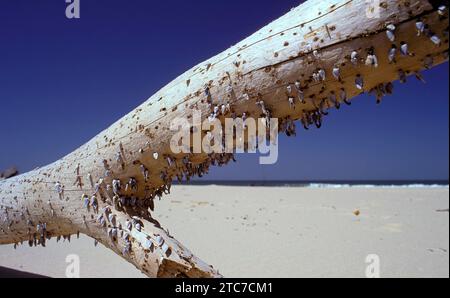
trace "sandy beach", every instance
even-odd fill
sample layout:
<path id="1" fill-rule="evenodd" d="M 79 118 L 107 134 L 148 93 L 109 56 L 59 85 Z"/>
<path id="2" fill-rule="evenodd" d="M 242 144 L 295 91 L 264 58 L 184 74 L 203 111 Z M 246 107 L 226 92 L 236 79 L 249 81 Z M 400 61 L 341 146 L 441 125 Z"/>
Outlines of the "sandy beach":
<path id="1" fill-rule="evenodd" d="M 274 187 L 188 186 L 174 186 L 171 195 L 157 203 L 154 215 L 172 234 L 201 258 L 211 264 L 227 277 L 365 277 L 366 257 L 371 254 L 379 255 L 381 277 L 449 277 L 449 187 L 425 188 L 325 188 Z M 15 249 L 10 245 L 0 247 L 0 273 L 8 274 L 5 268 L 53 277 L 65 277 L 66 255 L 75 254 L 80 257 L 81 277 L 145 277 L 138 270 L 102 246 L 94 247 L 94 240 L 83 236 L 68 243 L 56 243 L 55 239 L 48 243 L 47 248 L 29 248 L 26 244 Z M 354 214 L 355 210 L 361 211 L 359 217 Z"/>

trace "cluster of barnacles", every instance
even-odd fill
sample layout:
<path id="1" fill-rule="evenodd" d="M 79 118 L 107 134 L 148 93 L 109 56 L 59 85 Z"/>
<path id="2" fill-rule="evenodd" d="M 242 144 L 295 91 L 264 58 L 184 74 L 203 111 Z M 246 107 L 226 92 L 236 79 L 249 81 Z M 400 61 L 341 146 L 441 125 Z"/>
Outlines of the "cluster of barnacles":
<path id="1" fill-rule="evenodd" d="M 141 234 L 143 227 L 143 223 L 139 218 L 151 218 L 149 209 L 154 212 L 154 199 L 170 193 L 172 182 L 175 177 L 181 183 L 184 179 L 189 182 L 192 176 L 201 176 L 208 173 L 210 166 L 223 166 L 235 160 L 233 154 L 222 154 L 214 153 L 208 155 L 206 161 L 199 163 L 194 163 L 188 155 L 178 159 L 170 156 L 164 156 L 168 166 L 158 174 L 163 184 L 157 188 L 147 185 L 152 173 L 143 163 L 135 163 L 143 179 L 138 179 L 129 176 L 125 182 L 113 177 L 114 173 L 106 160 L 103 161 L 105 173 L 103 178 L 95 182 L 89 173 L 88 178 L 93 192 L 90 196 L 82 194 L 82 206 L 89 212 L 93 212 L 97 215 L 96 222 L 107 231 L 108 236 L 111 241 L 116 242 L 122 239 L 124 243 L 122 251 L 124 255 L 130 254 L 132 248 L 133 230 Z M 298 80 L 285 86 L 285 93 L 290 109 L 296 109 L 299 103 L 303 105 L 310 104 L 315 108 L 311 110 L 302 109 L 300 121 L 305 130 L 314 125 L 319 129 L 322 125 L 323 117 L 328 114 L 327 110 L 333 106 L 339 110 L 341 103 L 352 105 L 348 100 L 347 93 L 343 86 L 337 91 L 332 90 L 324 97 L 319 100 L 315 96 L 305 97 L 305 93 L 309 83 L 322 84 L 324 91 L 327 80 L 333 79 L 342 84 L 341 65 L 335 64 L 329 75 L 324 67 L 317 67 L 306 82 Z M 387 54 L 387 59 L 390 64 L 396 64 L 398 57 L 414 57 L 414 53 L 410 51 L 409 46 L 405 41 L 401 41 L 396 44 L 396 26 L 388 23 L 385 27 L 387 38 L 392 44 Z M 346 58 L 355 68 L 361 65 L 377 68 L 380 60 L 374 47 L 369 47 L 363 55 L 360 49 L 351 51 Z M 221 116 L 229 116 L 236 120 L 237 115 L 231 104 L 227 102 L 214 106 L 210 89 L 207 85 L 204 90 L 211 112 L 208 119 L 212 122 Z M 33 229 L 29 229 L 29 246 L 45 245 L 46 240 L 52 238 L 52 233 L 48 231 L 46 223 L 38 223 Z M 426 36 L 435 46 L 440 46 L 442 41 L 440 35 L 431 30 L 424 19 L 418 18 L 415 24 L 417 36 Z M 144 241 L 140 243 L 145 249 L 153 250 L 157 245 L 166 256 L 170 255 L 170 248 L 159 234 L 152 237 L 147 235 Z M 368 91 L 376 97 L 377 103 L 381 103 L 383 97 L 393 93 L 393 84 L 389 82 L 380 84 Z M 279 120 L 279 130 L 289 136 L 296 136 L 296 125 L 294 119 L 289 116 Z M 265 119 L 268 130 L 273 110 L 264 102 L 262 94 L 258 93 L 256 97 L 256 105 Z M 366 92 L 364 79 L 361 74 L 356 74 L 354 81 L 355 88 L 361 92 Z M 115 157 L 115 161 L 123 171 L 127 164 L 121 147 Z M 64 186 L 58 180 L 53 187 L 61 200 L 64 196 Z M 131 217 L 121 224 L 114 213 L 113 209 L 119 212 L 124 212 Z M 79 164 L 75 170 L 77 179 L 74 184 L 82 190 L 83 186 Z M 434 62 L 433 56 L 429 55 L 423 59 L 423 66 L 427 69 L 431 68 Z M 398 68 L 398 77 L 401 83 L 406 82 L 408 71 Z M 447 9 L 444 5 L 437 9 L 441 20 L 447 19 Z M 144 181 L 144 198 L 139 198 L 135 195 L 142 186 L 138 184 L 138 180 Z M 244 90 L 241 97 L 244 101 L 249 101 L 251 96 L 248 90 Z M 71 235 L 57 236 L 57 242 L 62 238 L 70 242 Z M 230 83 L 227 89 L 227 94 L 235 94 Z M 418 72 L 414 72 L 417 79 L 424 81 L 423 76 Z M 244 123 L 248 116 L 248 112 L 244 112 L 241 116 Z M 319 51 L 315 50 L 313 54 L 316 59 L 320 59 Z M 448 27 L 441 34 L 448 39 Z M 154 152 L 152 157 L 158 160 L 159 154 Z M 448 57 L 448 50 L 442 53 Z M 106 184 L 106 179 L 112 182 Z M 32 226 L 31 220 L 27 224 Z M 99 200 L 103 203 L 101 208 Z"/>
<path id="2" fill-rule="evenodd" d="M 122 223 L 120 222 L 110 206 L 104 206 L 101 210 L 96 219 L 96 223 L 100 225 L 100 227 L 106 231 L 110 240 L 114 243 L 118 243 L 120 238 L 122 241 L 122 254 L 125 256 L 129 256 L 132 251 L 132 242 L 134 238 L 145 250 L 153 251 L 155 247 L 160 247 L 162 255 L 169 257 L 171 253 L 171 249 L 160 235 L 155 234 L 153 237 L 142 233 L 142 231 L 144 224 L 140 217 L 134 216 L 128 218 Z M 134 229 L 137 233 L 141 233 L 145 236 L 145 240 L 141 242 L 137 239 L 133 237 Z M 94 245 L 97 245 L 98 241 L 96 239 Z"/>
<path id="3" fill-rule="evenodd" d="M 184 156 L 181 160 L 182 166 L 178 168 L 174 175 L 177 179 L 179 183 L 182 183 L 184 177 L 188 183 L 192 177 L 196 176 L 201 177 L 208 174 L 210 166 L 217 166 L 221 167 L 227 164 L 231 161 L 236 161 L 233 154 L 221 153 L 210 153 L 205 161 L 194 165 L 190 160 L 189 156 Z"/>
<path id="4" fill-rule="evenodd" d="M 139 185 L 137 177 L 130 177 L 125 181 L 115 177 L 114 173 L 106 160 L 102 162 L 105 169 L 105 175 L 95 183 L 91 181 L 93 191 L 91 195 L 83 194 L 81 198 L 83 208 L 96 214 L 95 222 L 108 233 L 108 238 L 113 242 L 117 242 L 120 238 L 124 244 L 122 251 L 125 256 L 130 254 L 132 247 L 131 242 L 133 238 L 132 230 L 142 233 L 144 225 L 140 218 L 147 219 L 159 227 L 158 223 L 152 219 L 150 211 L 154 211 L 154 199 L 170 193 L 172 182 L 175 177 L 182 183 L 183 179 L 189 181 L 192 176 L 202 176 L 208 173 L 210 165 L 222 166 L 235 159 L 233 154 L 219 154 L 213 153 L 202 163 L 194 163 L 189 154 L 178 159 L 168 155 L 163 156 L 168 166 L 158 174 L 162 184 L 159 188 L 151 187 L 148 182 L 150 178 L 150 170 L 140 162 L 134 162 L 133 166 L 139 167 L 144 185 Z M 166 244 L 161 236 L 157 235 L 153 238 L 147 235 L 144 243 L 138 239 L 138 243 L 146 249 L 152 250 L 153 247 L 160 247 L 164 256 L 170 256 L 171 248 Z M 120 223 L 115 212 L 124 212 L 129 218 L 124 223 Z M 58 182 L 55 186 L 56 193 L 60 194 L 64 188 L 62 184 Z M 125 168 L 122 157 L 115 159 L 119 166 Z M 144 190 L 144 197 L 140 198 L 137 194 L 139 190 Z M 156 153 L 152 156 L 157 160 L 160 155 Z M 99 240 L 94 240 L 96 245 Z M 92 175 L 88 176 L 92 181 Z"/>
<path id="5" fill-rule="evenodd" d="M 140 216 L 132 216 L 128 218 L 122 223 L 118 221 L 116 214 L 114 214 L 113 210 L 110 206 L 106 206 L 101 209 L 101 213 L 97 217 L 96 222 L 104 229 L 106 229 L 109 239 L 114 243 L 119 242 L 119 238 L 123 241 L 122 250 L 122 254 L 127 257 L 132 251 L 132 241 L 135 240 L 146 250 L 153 252 L 155 247 L 159 247 L 163 256 L 169 257 L 171 253 L 171 249 L 160 235 L 156 234 L 152 236 L 143 233 L 142 231 L 144 224 Z M 145 239 L 141 241 L 133 236 L 136 233 L 141 233 Z M 140 200 L 135 199 L 136 203 Z M 97 239 L 95 243 L 97 245 Z"/>
<path id="6" fill-rule="evenodd" d="M 131 177 L 123 187 L 120 179 L 112 179 L 111 185 L 106 188 L 107 198 L 105 198 L 105 183 L 103 179 L 96 183 L 95 193 L 90 197 L 85 194 L 82 195 L 83 207 L 89 212 L 94 212 L 97 216 L 95 221 L 107 234 L 109 239 L 115 243 L 122 239 L 123 241 L 122 253 L 127 256 L 131 253 L 132 247 L 132 229 L 136 230 L 137 232 L 141 232 L 144 225 L 140 218 L 151 219 L 149 209 L 153 211 L 154 207 L 153 199 L 154 195 L 163 195 L 159 192 L 162 188 L 158 189 L 155 193 L 149 195 L 150 188 L 146 185 L 146 199 L 140 199 L 136 196 L 126 196 L 121 193 L 131 191 L 135 193 L 138 189 L 137 179 Z M 146 243 L 138 243 L 145 248 L 150 250 L 161 242 L 161 238 L 158 234 L 155 239 L 151 240 L 152 238 L 148 235 Z M 120 223 L 114 211 L 123 212 L 129 215 L 131 219 L 126 219 L 125 223 Z M 170 256 L 170 249 L 167 245 L 161 244 L 162 251 L 166 256 Z M 97 196 L 102 200 L 103 206 L 100 210 Z M 97 245 L 98 241 L 96 239 L 94 245 Z M 130 216 L 135 214 L 139 216 Z"/>
<path id="7" fill-rule="evenodd" d="M 317 67 L 305 82 L 298 80 L 293 83 L 288 83 L 285 90 L 285 95 L 290 108 L 296 110 L 298 101 L 301 105 L 311 104 L 315 109 L 311 110 L 302 109 L 300 121 L 305 129 L 314 124 L 319 129 L 322 125 L 323 116 L 328 115 L 327 109 L 334 107 L 339 109 L 342 103 L 350 105 L 341 75 L 341 65 L 335 64 L 332 69 L 330 77 L 343 85 L 338 91 L 331 90 L 324 98 L 319 99 L 312 95 L 306 100 L 304 91 L 309 88 L 309 83 L 323 84 L 321 93 L 326 90 L 325 85 L 328 79 L 327 70 L 322 67 Z M 387 59 L 390 64 L 396 64 L 399 55 L 403 57 L 412 57 L 416 55 L 410 51 L 409 46 L 404 40 L 396 44 L 396 26 L 388 22 L 385 26 L 386 37 L 392 44 L 387 54 Z M 377 68 L 380 60 L 374 47 L 369 47 L 362 53 L 361 49 L 352 50 L 346 58 L 355 68 L 361 65 Z M 354 78 L 354 85 L 357 91 L 363 93 L 367 91 L 375 96 L 377 104 L 380 104 L 384 96 L 392 94 L 394 85 L 390 82 L 381 84 L 369 90 L 365 90 L 365 83 L 363 75 L 358 73 Z M 230 114 L 234 120 L 237 116 L 230 103 L 213 106 L 210 88 L 206 86 L 205 91 L 211 111 L 209 118 L 211 122 L 221 116 Z M 418 36 L 426 36 L 436 47 L 441 45 L 441 37 L 431 29 L 424 19 L 418 18 L 415 25 Z M 288 116 L 279 121 L 279 131 L 284 132 L 289 136 L 296 136 L 294 120 Z M 256 103 L 266 120 L 268 130 L 272 113 L 262 99 L 262 95 L 258 93 L 256 97 Z M 446 5 L 440 5 L 437 11 L 441 21 L 448 18 Z M 424 58 L 423 63 L 424 68 L 429 69 L 434 65 L 433 56 L 429 55 Z M 398 79 L 404 83 L 409 72 L 398 68 Z M 251 97 L 246 88 L 241 98 L 248 101 Z M 415 77 L 422 82 L 425 82 L 420 72 L 416 70 Z M 319 50 L 312 51 L 315 60 L 320 60 Z M 245 126 L 245 121 L 248 116 L 248 112 L 244 112 L 241 116 Z M 448 39 L 448 27 L 441 34 Z M 443 53 L 448 59 L 448 50 Z M 227 89 L 232 89 L 231 84 Z"/>
<path id="8" fill-rule="evenodd" d="M 305 129 L 314 123 L 318 129 L 322 124 L 322 117 L 328 114 L 325 110 L 333 106 L 339 110 L 342 101 L 348 105 L 352 105 L 348 100 L 346 91 L 343 87 L 337 92 L 333 90 L 317 104 L 314 96 L 310 97 L 314 110 L 310 111 L 302 110 L 302 114 L 300 121 Z M 416 55 L 410 51 L 408 44 L 404 41 L 400 41 L 397 47 L 395 43 L 396 38 L 395 33 L 396 27 L 392 24 L 386 24 L 386 36 L 393 43 L 388 53 L 388 60 L 390 64 L 395 64 L 397 60 L 398 51 L 402 57 L 412 57 Z M 355 68 L 362 63 L 367 66 L 377 68 L 380 62 L 373 46 L 366 50 L 366 57 L 362 56 L 359 50 L 353 50 L 347 58 Z M 292 110 L 296 108 L 296 99 L 303 105 L 307 104 L 305 98 L 304 91 L 308 88 L 307 84 L 303 85 L 301 81 L 297 80 L 294 84 L 288 84 L 286 88 L 286 97 Z M 416 21 L 417 36 L 425 35 L 430 41 L 437 46 L 441 46 L 441 38 L 425 24 L 424 20 L 420 18 Z M 377 104 L 381 103 L 383 97 L 393 93 L 393 84 L 390 82 L 380 84 L 369 90 L 368 94 L 374 94 Z M 289 116 L 280 120 L 280 131 L 285 133 L 289 136 L 295 136 L 295 125 Z M 327 78 L 327 71 L 322 68 L 317 68 L 307 81 L 325 85 Z M 362 74 L 356 74 L 354 81 L 355 88 L 362 93 L 365 92 L 365 83 Z M 343 84 L 340 67 L 337 63 L 331 71 L 333 78 Z M 427 55 L 423 61 L 423 67 L 430 70 L 434 63 L 432 55 Z M 398 69 L 398 78 L 401 83 L 405 83 L 409 72 L 402 69 Z M 438 8 L 438 13 L 441 20 L 447 19 L 447 7 L 443 5 Z M 423 76 L 417 71 L 413 73 L 419 81 L 425 82 Z M 315 50 L 312 54 L 318 59 L 320 59 L 319 51 Z M 441 34 L 448 39 L 448 27 Z M 448 50 L 443 53 L 448 59 Z M 323 92 L 326 87 L 322 87 Z"/>
<path id="9" fill-rule="evenodd" d="M 40 222 L 37 224 L 35 226 L 31 220 L 27 220 L 27 225 L 29 226 L 28 231 L 28 243 L 29 247 L 35 247 L 40 246 L 45 247 L 47 240 L 51 240 L 54 236 L 47 228 L 47 223 L 43 222 Z M 71 236 L 73 236 L 69 234 L 67 235 L 60 235 L 56 236 L 56 241 L 58 242 L 62 239 L 69 242 L 71 241 Z M 24 242 L 15 242 L 14 245 L 14 249 L 15 249 Z M 78 231 L 76 234 L 77 238 L 79 238 L 80 234 Z"/>

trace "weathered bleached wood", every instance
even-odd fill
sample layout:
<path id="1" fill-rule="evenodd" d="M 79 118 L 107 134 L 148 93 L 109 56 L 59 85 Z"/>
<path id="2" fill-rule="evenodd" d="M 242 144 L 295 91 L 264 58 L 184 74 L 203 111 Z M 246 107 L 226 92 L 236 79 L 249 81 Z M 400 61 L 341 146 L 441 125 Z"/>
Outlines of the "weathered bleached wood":
<path id="1" fill-rule="evenodd" d="M 198 259 L 160 227 L 150 210 L 159 194 L 170 191 L 171 179 L 181 172 L 186 176 L 206 171 L 213 160 L 206 154 L 189 155 L 190 170 L 182 162 L 183 155 L 172 155 L 169 144 L 174 132 L 170 131 L 170 123 L 177 117 L 191 117 L 194 110 L 199 110 L 205 120 L 215 106 L 229 103 L 238 117 L 244 113 L 257 119 L 263 114 L 256 101 L 263 100 L 267 109 L 282 122 L 288 117 L 306 120 L 306 114 L 323 115 L 316 110 L 334 107 L 333 91 L 338 99 L 343 88 L 349 100 L 363 92 L 355 87 L 355 80 L 358 73 L 364 80 L 364 91 L 373 90 L 386 93 L 376 87 L 398 79 L 400 69 L 409 75 L 421 70 L 433 59 L 433 66 L 448 60 L 448 18 L 439 15 L 436 7 L 426 0 L 365 2 L 367 1 L 310 0 L 226 51 L 193 68 L 174 80 L 133 111 L 78 149 L 55 163 L 0 183 L 0 244 L 40 241 L 41 233 L 49 237 L 82 233 L 93 237 L 126 259 L 147 275 L 153 277 L 220 277 L 218 272 Z M 137 180 L 138 190 L 121 190 L 119 196 L 138 199 L 134 205 L 114 207 L 118 201 L 113 192 L 112 179 L 119 179 L 124 186 L 132 176 Z M 388 24 L 395 24 L 395 43 L 400 51 L 400 42 L 408 43 L 411 54 L 403 56 L 398 52 L 395 63 L 390 64 L 387 57 L 392 44 L 387 37 L 386 28 Z M 417 37 L 416 21 L 419 16 L 442 41 L 438 46 L 424 33 Z M 83 194 L 90 198 L 95 193 L 98 201 L 98 212 L 84 207 Z M 364 65 L 369 51 L 372 46 L 378 59 L 378 67 Z M 321 69 L 326 71 L 326 81 L 315 81 L 312 75 Z M 292 86 L 295 100 L 295 110 L 289 105 L 287 86 Z M 307 103 L 301 103 L 294 84 L 299 81 Z M 332 71 L 338 65 L 340 70 L 341 81 L 333 77 Z M 149 179 L 145 181 L 141 164 L 149 171 Z M 359 53 L 355 66 L 351 59 L 352 51 Z M 169 157 L 175 162 L 171 167 L 165 157 Z M 135 219 L 130 232 L 126 225 Z M 115 214 L 112 222 L 108 220 L 109 213 Z M 219 157 L 228 162 L 230 155 Z M 210 90 L 211 98 L 206 95 L 205 88 Z M 117 240 L 109 236 L 118 232 Z M 126 241 L 121 232 L 129 235 Z M 99 191 L 94 190 L 99 181 Z M 105 213 L 103 209 L 109 207 L 110 211 Z M 59 186 L 65 190 L 58 192 Z"/>

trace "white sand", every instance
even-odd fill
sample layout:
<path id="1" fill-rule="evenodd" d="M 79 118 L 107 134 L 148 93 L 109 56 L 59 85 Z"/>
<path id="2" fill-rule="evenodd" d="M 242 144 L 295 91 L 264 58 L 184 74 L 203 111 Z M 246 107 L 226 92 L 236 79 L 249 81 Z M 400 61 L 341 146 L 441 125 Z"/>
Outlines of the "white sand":
<path id="1" fill-rule="evenodd" d="M 381 258 L 381 277 L 449 277 L 449 213 L 436 211 L 449 208 L 449 188 L 443 188 L 354 188 L 332 189 L 196 186 L 175 186 L 171 195 L 157 203 L 155 216 L 174 236 L 200 257 L 217 268 L 227 277 L 365 277 L 367 255 L 376 254 Z M 51 240 L 47 248 L 30 248 L 22 246 L 15 250 L 10 246 L 0 246 L 0 266 L 55 277 L 65 277 L 65 258 L 69 253 L 81 256 L 81 277 L 144 277 L 135 268 L 103 247 L 94 248 L 93 241 L 85 236 L 67 245 Z M 360 217 L 353 214 L 355 209 L 362 211 Z"/>

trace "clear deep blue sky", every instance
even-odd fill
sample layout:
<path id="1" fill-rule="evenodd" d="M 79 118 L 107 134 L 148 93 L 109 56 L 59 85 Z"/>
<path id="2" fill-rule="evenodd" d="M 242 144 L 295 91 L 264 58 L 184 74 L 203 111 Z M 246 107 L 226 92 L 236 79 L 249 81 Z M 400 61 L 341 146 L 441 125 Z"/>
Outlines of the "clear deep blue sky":
<path id="1" fill-rule="evenodd" d="M 194 65 L 226 49 L 297 5 L 300 1 L 282 0 L 216 0 L 175 1 L 123 0 L 81 0 L 81 20 L 69 20 L 65 18 L 65 0 L 0 0 L 0 169 L 16 164 L 22 172 L 50 163 L 75 149 L 144 101 L 160 88 Z M 259 166 L 257 156 L 238 156 L 238 164 L 220 169 L 214 169 L 206 179 L 287 179 L 291 180 L 402 179 L 449 179 L 449 76 L 448 63 L 429 71 L 424 73 L 428 82 L 426 86 L 411 78 L 406 85 L 396 84 L 395 95 L 386 99 L 382 106 L 376 106 L 372 98 L 361 96 L 352 106 L 331 112 L 320 130 L 301 131 L 296 139 L 281 138 L 279 162 L 273 166 Z"/>

